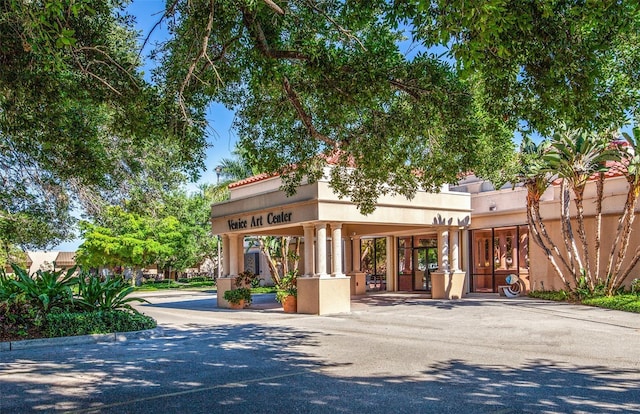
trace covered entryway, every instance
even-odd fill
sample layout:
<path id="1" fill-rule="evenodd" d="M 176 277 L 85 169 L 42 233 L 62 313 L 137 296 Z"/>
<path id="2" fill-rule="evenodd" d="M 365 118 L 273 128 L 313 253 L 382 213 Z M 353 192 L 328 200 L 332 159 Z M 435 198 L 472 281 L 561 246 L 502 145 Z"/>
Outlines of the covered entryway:
<path id="1" fill-rule="evenodd" d="M 298 273 L 298 312 L 316 314 L 350 312 L 350 296 L 366 294 L 367 289 L 394 291 L 403 290 L 398 276 L 407 263 L 401 263 L 399 241 L 408 236 L 428 234 L 430 238 L 418 238 L 408 253 L 412 264 L 410 290 L 451 289 L 434 282 L 436 277 L 456 274 L 463 282 L 466 274 L 459 266 L 460 249 L 458 233 L 470 223 L 470 194 L 450 191 L 446 187 L 439 194 L 419 192 L 411 202 L 400 196 L 382 196 L 373 214 L 363 216 L 352 203 L 337 198 L 326 180 L 300 186 L 295 195 L 288 197 L 280 189 L 280 177 L 263 176 L 241 181 L 230 186 L 231 200 L 212 205 L 212 233 L 222 236 L 223 252 L 223 276 L 218 282 L 218 306 L 228 307 L 223 297 L 224 291 L 231 288 L 231 280 L 244 269 L 244 239 L 248 236 L 271 235 L 289 235 L 302 237 L 303 244 Z M 362 247 L 373 240 L 374 259 L 367 262 L 362 260 Z M 434 264 L 434 253 L 437 257 L 437 265 Z M 384 256 L 384 264 L 377 260 Z"/>

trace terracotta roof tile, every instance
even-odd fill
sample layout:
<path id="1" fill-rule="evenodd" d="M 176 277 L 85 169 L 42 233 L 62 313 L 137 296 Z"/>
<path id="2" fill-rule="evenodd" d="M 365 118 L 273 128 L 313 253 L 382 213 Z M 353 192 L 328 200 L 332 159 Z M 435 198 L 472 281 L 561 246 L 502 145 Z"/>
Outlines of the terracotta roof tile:
<path id="1" fill-rule="evenodd" d="M 608 161 L 605 165 L 609 168 L 604 175 L 606 179 L 623 176 L 626 171 L 625 165 L 619 162 L 613 161 Z M 595 173 L 589 177 L 589 181 L 595 181 L 598 177 L 598 173 Z M 560 185 L 562 179 L 558 178 L 552 182 L 552 185 Z"/>

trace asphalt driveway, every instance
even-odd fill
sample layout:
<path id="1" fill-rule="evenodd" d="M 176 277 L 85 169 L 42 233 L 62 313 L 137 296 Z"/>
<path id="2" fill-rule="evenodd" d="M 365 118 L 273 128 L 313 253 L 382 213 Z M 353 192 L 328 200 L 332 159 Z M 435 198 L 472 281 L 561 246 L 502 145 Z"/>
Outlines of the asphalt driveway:
<path id="1" fill-rule="evenodd" d="M 284 314 L 271 295 L 258 295 L 251 310 L 233 311 L 216 309 L 214 295 L 204 292 L 162 292 L 145 295 L 152 303 L 138 308 L 158 320 L 161 328 L 151 336 L 119 342 L 48 347 L 0 353 L 0 414 L 31 412 L 198 413 L 353 413 L 426 412 L 449 413 L 621 413 L 640 412 L 640 315 L 529 299 L 505 299 L 477 296 L 457 301 L 432 300 L 419 295 L 379 294 L 353 300 L 351 313 L 328 316 Z"/>

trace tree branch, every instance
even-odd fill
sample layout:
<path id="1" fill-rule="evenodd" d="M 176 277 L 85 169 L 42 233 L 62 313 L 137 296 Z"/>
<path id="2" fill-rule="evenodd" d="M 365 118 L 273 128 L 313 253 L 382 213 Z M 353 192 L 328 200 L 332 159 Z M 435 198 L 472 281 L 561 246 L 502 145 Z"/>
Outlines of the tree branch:
<path id="1" fill-rule="evenodd" d="M 242 10 L 244 23 L 253 39 L 256 44 L 257 49 L 261 52 L 263 56 L 274 59 L 306 60 L 310 60 L 309 56 L 301 52 L 293 50 L 274 50 L 270 47 L 260 23 L 256 21 L 254 14 L 243 8 Z"/>
<path id="2" fill-rule="evenodd" d="M 285 77 L 283 81 L 283 87 L 290 101 L 294 107 L 297 113 L 299 118 L 305 126 L 312 137 L 338 149 L 338 144 L 337 142 L 318 132 L 313 125 L 312 118 L 304 109 L 302 104 L 298 96 L 291 86 L 287 77 Z"/>
<path id="3" fill-rule="evenodd" d="M 179 95 L 179 104 L 186 120 L 188 118 L 187 111 L 184 103 L 183 96 L 184 92 L 190 81 L 198 62 L 204 57 L 206 57 L 209 63 L 213 66 L 213 64 L 207 55 L 207 49 L 210 35 L 211 35 L 214 18 L 214 12 L 215 0 L 210 0 L 210 7 L 208 19 L 200 50 L 197 56 L 193 59 L 186 76 L 179 90 L 178 97 Z M 219 81 L 223 82 L 214 66 L 214 70 Z"/>
<path id="4" fill-rule="evenodd" d="M 263 0 L 267 5 L 277 13 L 281 15 L 284 15 L 285 13 L 283 9 L 273 1 L 271 0 Z"/>
<path id="5" fill-rule="evenodd" d="M 305 3 L 312 9 L 321 15 L 335 27 L 341 33 L 346 37 L 354 41 L 359 44 L 362 50 L 366 51 L 367 49 L 359 39 L 348 30 L 347 30 L 340 25 L 331 17 L 326 13 L 315 5 L 313 1 L 306 0 Z"/>

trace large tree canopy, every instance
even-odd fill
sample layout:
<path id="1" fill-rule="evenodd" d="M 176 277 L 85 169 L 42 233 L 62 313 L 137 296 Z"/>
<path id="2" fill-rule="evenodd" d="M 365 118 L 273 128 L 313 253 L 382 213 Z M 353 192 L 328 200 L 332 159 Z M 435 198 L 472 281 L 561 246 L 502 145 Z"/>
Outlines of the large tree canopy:
<path id="1" fill-rule="evenodd" d="M 210 101 L 220 101 L 237 111 L 236 125 L 243 148 L 251 153 L 260 170 L 283 173 L 286 188 L 292 192 L 303 177 L 317 179 L 328 156 L 338 164 L 330 177 L 337 194 L 350 197 L 365 212 L 371 211 L 378 196 L 396 192 L 411 197 L 418 187 L 434 191 L 469 170 L 498 182 L 507 178 L 513 155 L 512 134 L 518 129 L 548 135 L 560 121 L 568 127 L 602 131 L 620 127 L 628 116 L 637 114 L 640 82 L 639 7 L 636 0 L 433 0 L 390 1 L 386 0 L 169 0 L 162 20 L 168 25 L 169 37 L 151 56 L 160 64 L 153 86 L 143 80 L 130 18 L 122 14 L 123 1 L 36 1 L 6 0 L 0 8 L 0 228 L 3 243 L 41 245 L 66 237 L 69 220 L 68 207 L 74 194 L 89 207 L 141 194 L 177 181 L 174 174 L 193 173 L 202 165 L 204 114 Z M 398 44 L 406 33 L 423 46 L 418 53 L 404 56 Z M 450 52 L 446 58 L 432 54 L 435 46 Z"/>
<path id="2" fill-rule="evenodd" d="M 495 116 L 502 116 L 522 122 L 529 128 L 547 137 L 561 123 L 568 127 L 600 131 L 624 125 L 628 116 L 638 112 L 640 99 L 640 4 L 637 0 L 518 0 L 514 1 L 494 0 L 417 0 L 402 3 L 400 14 L 410 20 L 416 35 L 429 45 L 447 44 L 464 77 L 472 76 L 481 80 L 489 97 L 485 107 Z"/>
<path id="3" fill-rule="evenodd" d="M 638 111 L 640 52 L 637 46 L 640 21 L 637 1 L 476 0 L 343 1 L 273 0 L 177 0 L 170 2 L 166 13 L 172 38 L 159 50 L 164 68 L 159 74 L 180 98 L 184 109 L 218 99 L 237 110 L 237 124 L 242 146 L 254 152 L 263 169 L 285 173 L 285 187 L 291 191 L 304 175 L 316 180 L 323 158 L 318 163 L 317 154 L 333 157 L 341 168 L 333 169 L 332 184 L 339 194 L 350 197 L 365 211 L 370 211 L 378 195 L 394 191 L 411 197 L 418 186 L 432 191 L 468 169 L 488 178 L 499 181 L 513 154 L 511 141 L 515 130 L 548 134 L 560 122 L 570 127 L 601 131 L 622 126 L 628 116 Z M 424 52 L 436 47 L 448 49 L 448 59 L 422 52 L 410 57 L 401 55 L 398 44 L 403 32 L 412 32 L 413 40 L 422 42 Z"/>
<path id="4" fill-rule="evenodd" d="M 461 81 L 451 66 L 424 52 L 409 58 L 399 51 L 401 32 L 388 18 L 393 9 L 385 2 L 317 1 L 301 0 L 279 1 L 173 1 L 167 13 L 172 38 L 157 52 L 163 55 L 162 79 L 175 90 L 185 108 L 204 105 L 210 100 L 220 100 L 237 110 L 237 126 L 243 147 L 250 150 L 263 170 L 285 173 L 287 189 L 293 191 L 303 176 L 318 179 L 325 157 L 332 157 L 338 165 L 331 177 L 333 186 L 341 196 L 349 196 L 366 212 L 371 211 L 377 197 L 384 193 L 395 192 L 411 197 L 419 187 L 436 191 L 444 183 L 455 181 L 458 173 L 469 170 L 496 171 L 485 164 L 491 158 L 493 163 L 502 161 L 511 151 L 512 130 L 501 119 L 482 117 L 482 89 Z"/>
<path id="5" fill-rule="evenodd" d="M 134 183 L 172 183 L 185 174 L 195 175 L 202 164 L 204 144 L 202 114 L 192 110 L 188 122 L 180 113 L 175 99 L 164 94 L 163 89 L 143 81 L 131 19 L 119 16 L 123 1 L 37 1 L 7 0 L 0 7 L 0 240 L 4 244 L 17 244 L 27 247 L 45 247 L 68 237 L 71 226 L 70 206 L 74 199 L 93 209 L 101 205 L 103 200 L 115 201 L 127 196 Z"/>

